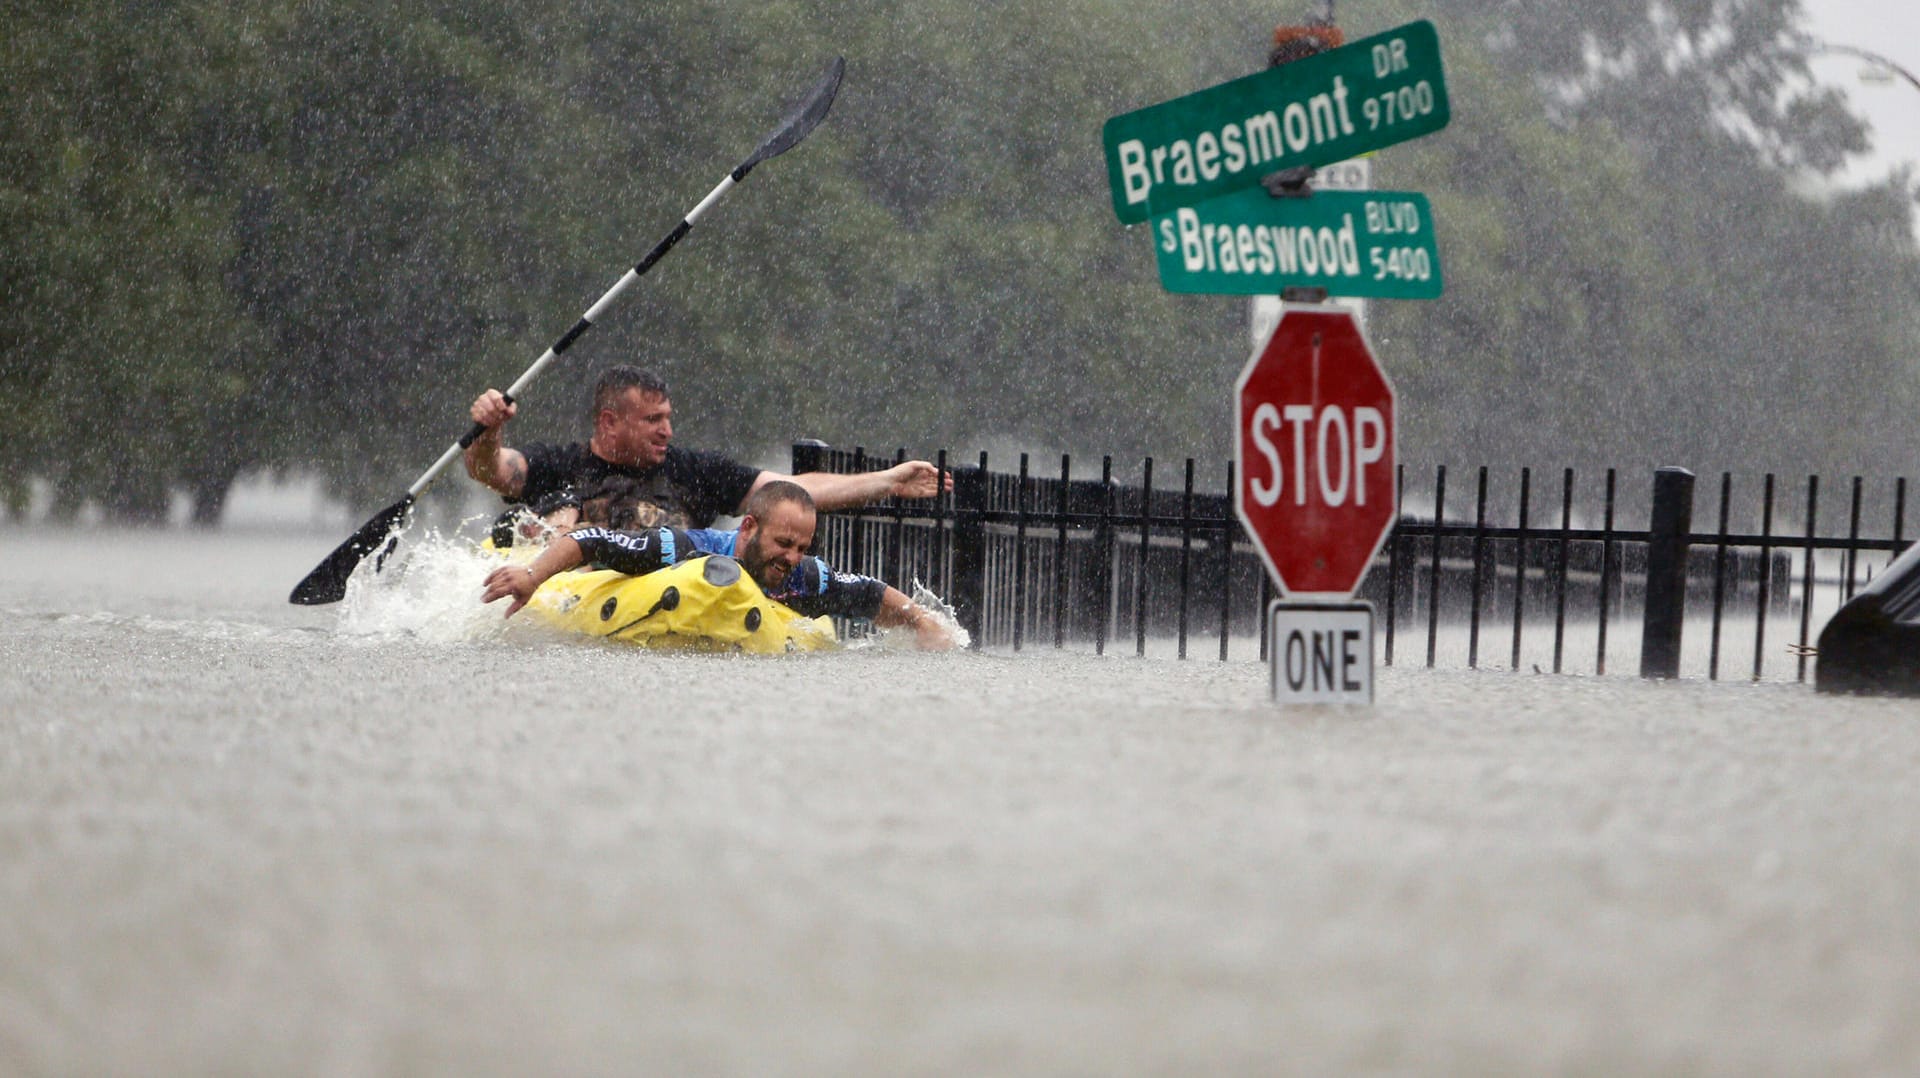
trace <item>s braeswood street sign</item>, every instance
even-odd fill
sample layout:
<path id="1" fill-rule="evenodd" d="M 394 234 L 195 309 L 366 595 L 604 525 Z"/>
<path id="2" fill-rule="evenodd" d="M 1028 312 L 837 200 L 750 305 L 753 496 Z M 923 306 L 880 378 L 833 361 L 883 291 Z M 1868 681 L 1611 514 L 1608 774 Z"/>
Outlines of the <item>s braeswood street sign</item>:
<path id="1" fill-rule="evenodd" d="M 1317 191 L 1306 197 L 1275 198 L 1257 186 L 1155 218 L 1153 230 L 1162 285 L 1170 292 L 1249 295 L 1276 294 L 1291 286 L 1320 286 L 1331 295 L 1428 300 L 1442 293 L 1441 267 L 1427 198 L 1418 193 Z"/>
<path id="2" fill-rule="evenodd" d="M 1393 526 L 1396 511 L 1394 391 L 1348 311 L 1288 309 L 1265 346 L 1250 359 L 1236 382 L 1235 510 L 1286 600 L 1343 601 L 1357 588 Z"/>
<path id="3" fill-rule="evenodd" d="M 1322 53 L 1107 120 L 1102 133 L 1114 210 L 1122 223 L 1132 224 L 1259 183 L 1261 176 L 1290 167 L 1327 164 L 1440 130 L 1451 119 L 1437 36 L 1432 23 L 1423 20 Z"/>

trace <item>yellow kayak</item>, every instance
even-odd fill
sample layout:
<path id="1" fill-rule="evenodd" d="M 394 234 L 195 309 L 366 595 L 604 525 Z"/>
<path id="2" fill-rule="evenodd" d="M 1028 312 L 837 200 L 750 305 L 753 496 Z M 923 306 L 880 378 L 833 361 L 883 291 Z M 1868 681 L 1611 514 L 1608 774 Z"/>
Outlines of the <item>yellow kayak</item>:
<path id="1" fill-rule="evenodd" d="M 731 557 L 710 555 L 636 577 L 610 570 L 576 571 L 557 574 L 540 587 L 522 614 L 563 631 L 651 647 L 681 650 L 774 654 L 835 648 L 839 643 L 829 617 L 808 618 L 767 597 L 755 581 Z"/>

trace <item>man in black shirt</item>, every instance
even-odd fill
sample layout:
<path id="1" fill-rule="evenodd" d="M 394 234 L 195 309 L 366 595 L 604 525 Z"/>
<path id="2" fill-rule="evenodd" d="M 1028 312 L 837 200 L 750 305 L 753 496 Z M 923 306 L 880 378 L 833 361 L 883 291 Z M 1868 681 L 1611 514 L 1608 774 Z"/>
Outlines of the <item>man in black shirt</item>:
<path id="1" fill-rule="evenodd" d="M 563 445 L 536 443 L 517 450 L 503 445 L 502 428 L 517 410 L 499 391 L 490 389 L 474 401 L 469 414 L 487 430 L 464 453 L 468 474 L 512 503 L 525 505 L 541 516 L 568 507 L 574 512 L 558 521 L 566 525 L 582 519 L 577 507 L 597 496 L 613 499 L 620 523 L 633 527 L 706 528 L 716 516 L 736 514 L 749 494 L 770 481 L 790 479 L 806 489 L 820 509 L 851 507 L 888 497 L 927 498 L 939 492 L 940 476 L 932 463 L 911 460 L 884 470 L 855 475 L 812 473 L 791 477 L 746 466 L 718 453 L 686 450 L 672 444 L 671 405 L 665 381 L 648 371 L 623 365 L 609 368 L 599 379 L 593 398 L 593 434 L 588 442 Z M 606 523 L 610 518 L 588 515 L 589 522 Z"/>

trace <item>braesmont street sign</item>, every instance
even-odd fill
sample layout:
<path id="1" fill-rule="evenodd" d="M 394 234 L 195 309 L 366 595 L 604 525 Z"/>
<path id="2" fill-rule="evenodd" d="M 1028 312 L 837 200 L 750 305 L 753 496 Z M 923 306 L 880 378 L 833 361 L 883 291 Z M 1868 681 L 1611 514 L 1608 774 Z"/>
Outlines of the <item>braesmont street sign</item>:
<path id="1" fill-rule="evenodd" d="M 1322 53 L 1107 120 L 1102 132 L 1113 206 L 1121 223 L 1132 224 L 1260 183 L 1261 176 L 1290 167 L 1328 164 L 1440 130 L 1451 119 L 1436 30 L 1423 20 Z"/>
<path id="2" fill-rule="evenodd" d="M 1276 294 L 1292 286 L 1320 286 L 1333 296 L 1415 299 L 1437 298 L 1442 290 L 1441 268 L 1428 199 L 1419 193 L 1318 191 L 1309 196 L 1276 198 L 1257 187 L 1177 210 L 1154 219 L 1153 236 L 1162 285 L 1170 292 L 1247 295 Z"/>

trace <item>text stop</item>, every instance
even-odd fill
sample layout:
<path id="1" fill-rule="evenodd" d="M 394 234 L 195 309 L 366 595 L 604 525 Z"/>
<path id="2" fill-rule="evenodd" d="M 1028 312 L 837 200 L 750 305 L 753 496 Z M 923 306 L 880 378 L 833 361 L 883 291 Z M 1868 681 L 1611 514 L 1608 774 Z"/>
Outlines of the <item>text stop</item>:
<path id="1" fill-rule="evenodd" d="M 1294 506 L 1306 506 L 1309 487 L 1317 492 L 1320 504 L 1330 507 L 1344 506 L 1351 496 L 1354 506 L 1367 506 L 1366 466 L 1381 461 L 1387 449 L 1387 423 L 1380 409 L 1364 406 L 1350 410 L 1334 404 L 1321 407 L 1316 415 L 1313 405 L 1261 403 L 1254 411 L 1249 432 L 1256 451 L 1265 462 L 1267 475 L 1264 479 L 1249 469 L 1250 493 L 1260 507 L 1273 507 L 1290 486 Z"/>

